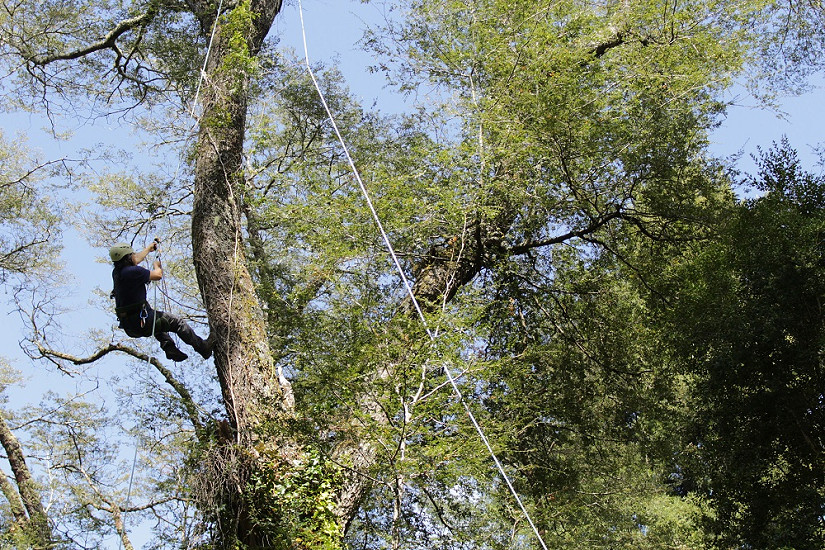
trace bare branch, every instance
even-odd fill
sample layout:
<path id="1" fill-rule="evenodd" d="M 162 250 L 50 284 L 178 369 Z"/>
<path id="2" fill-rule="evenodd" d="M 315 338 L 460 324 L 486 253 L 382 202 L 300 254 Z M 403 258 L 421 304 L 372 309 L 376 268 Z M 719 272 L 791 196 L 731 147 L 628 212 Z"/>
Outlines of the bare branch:
<path id="1" fill-rule="evenodd" d="M 175 502 L 185 500 L 177 496 L 173 496 L 149 502 L 145 504 L 137 506 L 124 507 L 120 507 L 121 512 L 126 513 L 140 512 L 153 509 L 159 506 L 166 504 L 170 502 Z"/>
<path id="2" fill-rule="evenodd" d="M 81 452 L 78 448 L 78 462 L 79 466 L 77 473 L 81 474 L 92 491 L 106 506 L 97 505 L 93 503 L 89 504 L 97 509 L 111 514 L 116 531 L 125 550 L 134 550 L 125 528 L 125 524 L 123 520 L 122 509 L 113 499 L 106 496 L 101 490 L 97 482 L 86 470 L 80 463 Z"/>
<path id="3" fill-rule="evenodd" d="M 0 189 L 3 189 L 20 185 L 25 185 L 26 180 L 32 177 L 36 173 L 46 168 L 50 168 L 54 165 L 63 165 L 68 171 L 67 163 L 75 162 L 76 163 L 82 161 L 79 159 L 73 159 L 64 157 L 57 159 L 43 162 L 29 169 L 23 174 L 14 180 L 4 181 L 0 181 Z"/>

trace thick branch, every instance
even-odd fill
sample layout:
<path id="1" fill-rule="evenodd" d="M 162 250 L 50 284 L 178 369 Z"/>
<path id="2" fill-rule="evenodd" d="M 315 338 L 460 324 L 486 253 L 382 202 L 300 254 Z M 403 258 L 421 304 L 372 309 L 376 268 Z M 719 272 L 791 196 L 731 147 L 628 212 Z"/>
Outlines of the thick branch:
<path id="1" fill-rule="evenodd" d="M 117 47 L 117 40 L 124 34 L 136 28 L 147 25 L 154 18 L 157 13 L 157 3 L 152 3 L 146 12 L 138 16 L 122 21 L 101 40 L 86 47 L 71 52 L 41 57 L 36 57 L 30 60 L 36 65 L 43 66 L 57 61 L 66 60 L 75 60 L 105 49 L 114 49 L 119 56 L 120 53 Z"/>
<path id="2" fill-rule="evenodd" d="M 252 39 L 252 47 L 253 53 L 257 53 L 260 49 L 263 42 L 270 29 L 275 17 L 280 11 L 282 7 L 282 0 L 252 0 L 252 11 L 258 15 L 254 21 L 255 33 Z"/>
<path id="3" fill-rule="evenodd" d="M 510 256 L 525 254 L 532 249 L 566 242 L 572 239 L 594 233 L 613 220 L 624 218 L 625 214 L 618 209 L 593 219 L 588 226 L 546 239 L 532 240 L 510 247 L 502 246 L 503 236 L 509 231 L 513 218 L 512 214 L 502 214 L 498 219 L 486 224 L 478 223 L 474 224 L 475 235 L 469 235 L 466 226 L 462 235 L 449 240 L 440 250 L 433 250 L 416 271 L 416 281 L 413 287 L 416 298 L 422 302 L 422 307 L 430 308 L 440 303 L 445 303 L 451 300 L 462 286 L 470 282 L 492 259 L 494 254 L 502 254 Z"/>
<path id="4" fill-rule="evenodd" d="M 589 51 L 596 58 L 600 58 L 606 54 L 610 50 L 623 45 L 627 43 L 627 39 L 628 35 L 622 32 L 617 32 L 615 38 L 606 42 L 599 44 Z M 642 37 L 637 40 L 643 46 L 648 46 L 650 42 L 650 38 Z"/>
<path id="5" fill-rule="evenodd" d="M 551 245 L 563 243 L 572 239 L 586 236 L 593 233 L 614 219 L 623 218 L 625 217 L 621 211 L 617 211 L 607 214 L 592 221 L 591 224 L 584 228 L 541 240 L 531 240 L 516 246 L 511 247 L 506 251 L 512 255 L 517 255 L 524 254 L 533 249 Z"/>
<path id="6" fill-rule="evenodd" d="M 149 363 L 164 376 L 167 383 L 173 388 L 180 398 L 190 420 L 198 434 L 202 434 L 203 426 L 199 414 L 197 405 L 186 387 L 174 377 L 172 373 L 157 359 L 142 353 L 130 347 L 117 343 L 110 344 L 100 349 L 88 357 L 77 357 L 61 352 L 49 349 L 38 343 L 38 350 L 43 357 L 50 358 L 55 358 L 71 362 L 75 365 L 90 364 L 113 352 L 122 352 L 135 358 Z"/>
<path id="7" fill-rule="evenodd" d="M 17 490 L 9 480 L 6 475 L 0 473 L 0 489 L 8 501 L 10 510 L 16 523 L 21 524 L 27 520 L 26 515 L 21 498 Z"/>
<path id="8" fill-rule="evenodd" d="M 597 58 L 602 57 L 605 53 L 611 49 L 615 48 L 624 44 L 624 38 L 622 33 L 617 33 L 616 37 L 613 40 L 606 42 L 600 44 L 591 50 L 591 53 Z"/>

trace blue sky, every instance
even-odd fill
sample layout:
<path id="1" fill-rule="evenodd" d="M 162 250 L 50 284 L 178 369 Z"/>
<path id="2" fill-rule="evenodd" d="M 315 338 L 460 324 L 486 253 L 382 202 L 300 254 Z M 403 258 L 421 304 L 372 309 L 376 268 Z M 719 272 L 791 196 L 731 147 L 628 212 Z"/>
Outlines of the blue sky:
<path id="1" fill-rule="evenodd" d="M 822 107 L 823 93 L 823 79 L 816 79 L 817 86 L 808 93 L 800 96 L 781 98 L 781 114 L 756 107 L 756 101 L 743 94 L 739 96 L 736 104 L 729 109 L 727 118 L 719 128 L 712 134 L 713 152 L 722 156 L 734 154 L 741 150 L 745 153 L 739 168 L 753 171 L 754 165 L 749 159 L 749 155 L 756 153 L 757 147 L 766 148 L 774 141 L 779 141 L 783 135 L 787 135 L 792 146 L 796 148 L 806 169 L 815 173 L 820 173 L 823 167 L 817 166 L 820 160 L 813 150 L 823 139 L 822 129 L 825 125 L 825 111 Z"/>
<path id="2" fill-rule="evenodd" d="M 400 99 L 385 87 L 382 76 L 368 72 L 372 57 L 355 46 L 366 24 L 375 24 L 383 19 L 381 1 L 364 4 L 356 0 L 306 0 L 304 10 L 309 52 L 311 60 L 337 64 L 354 92 L 369 106 L 375 101 L 382 111 L 395 111 L 401 108 Z M 825 113 L 821 107 L 821 89 L 799 97 L 782 99 L 782 104 L 787 116 L 782 120 L 774 113 L 754 108 L 755 102 L 743 95 L 739 106 L 731 108 L 727 120 L 712 136 L 714 153 L 724 156 L 744 151 L 742 167 L 748 171 L 754 167 L 747 157 L 756 151 L 757 146 L 767 147 L 785 134 L 799 151 L 808 169 L 818 172 L 815 166 L 817 158 L 810 151 L 821 138 L 821 130 L 825 125 Z M 74 232 L 67 234 L 63 262 L 74 281 L 74 292 L 67 304 L 78 311 L 66 327 L 76 337 L 65 341 L 71 345 L 82 341 L 84 333 L 93 328 L 106 328 L 112 324 L 111 316 L 90 307 L 87 301 L 97 287 L 106 288 L 110 285 L 109 266 L 104 262 L 107 250 L 93 250 Z M 98 122 L 94 128 L 79 128 L 74 140 L 59 145 L 46 140 L 39 131 L 42 120 L 25 115 L 4 117 L 3 126 L 7 135 L 19 130 L 30 135 L 30 145 L 41 149 L 49 156 L 70 155 L 92 135 L 95 142 L 118 141 L 123 131 L 114 123 Z M 22 336 L 20 327 L 13 316 L 9 321 L 12 329 L 4 331 L 0 339 L 2 354 L 16 359 L 15 365 L 32 377 L 26 392 L 16 396 L 20 400 L 36 399 L 46 389 L 70 390 L 76 381 L 55 375 L 46 365 L 30 365 L 16 349 L 17 342 Z M 296 2 L 290 2 L 277 19 L 273 33 L 281 37 L 281 47 L 293 47 L 299 55 L 303 54 L 300 24 Z M 101 364 L 100 369 L 117 370 L 127 369 L 125 360 L 113 359 Z M 134 533 L 134 541 L 138 547 L 145 542 L 146 532 Z M 83 350 L 68 350 L 82 356 Z M 114 540 L 109 547 L 118 548 Z"/>

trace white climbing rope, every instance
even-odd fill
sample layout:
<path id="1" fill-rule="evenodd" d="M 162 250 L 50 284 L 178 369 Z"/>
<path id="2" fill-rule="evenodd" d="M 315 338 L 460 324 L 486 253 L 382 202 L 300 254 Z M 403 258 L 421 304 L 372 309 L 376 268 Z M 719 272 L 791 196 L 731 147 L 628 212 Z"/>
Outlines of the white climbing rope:
<path id="1" fill-rule="evenodd" d="M 206 70 L 216 31 L 218 19 L 219 19 L 222 9 L 222 4 L 223 0 L 220 0 L 218 6 L 215 18 L 211 32 L 207 50 L 202 68 L 201 69 L 194 99 L 192 105 L 191 114 L 192 118 L 197 119 L 195 112 L 198 103 L 199 95 L 203 81 L 206 75 Z"/>
<path id="2" fill-rule="evenodd" d="M 130 508 L 131 495 L 135 470 L 138 456 L 139 440 L 135 446 L 135 447 L 129 480 L 125 506 L 124 507 L 124 512 L 128 511 L 129 506 Z M 122 516 L 121 519 L 121 528 L 124 534 L 120 534 L 118 548 L 122 550 L 123 542 L 123 536 L 126 532 L 126 518 Z"/>
<path id="3" fill-rule="evenodd" d="M 206 76 L 206 69 L 214 42 L 218 22 L 222 9 L 223 0 L 219 0 L 217 9 L 203 63 L 201 68 L 194 98 L 189 113 L 193 120 L 193 127 L 198 121 L 198 117 L 196 111 L 203 82 Z M 155 312 L 153 315 L 152 338 L 155 334 L 157 305 L 157 286 L 155 286 L 155 291 L 153 308 Z M 170 299 L 165 279 L 162 279 L 163 290 L 162 294 L 166 303 L 166 310 L 170 310 L 169 303 Z M 174 174 L 173 180 L 177 179 L 183 162 L 183 158 L 179 157 L 178 164 Z M 165 216 L 171 229 L 172 225 L 169 219 L 168 207 Z M 156 259 L 160 261 L 160 251 L 156 255 Z M 158 249 L 160 246 L 160 241 L 156 240 L 158 244 Z M 149 363 L 149 359 L 147 359 L 147 364 Z"/>
<path id="4" fill-rule="evenodd" d="M 436 337 L 430 329 L 423 312 L 415 296 L 411 285 L 403 269 L 374 206 L 369 193 L 352 158 L 318 82 L 312 69 L 309 57 L 302 4 L 301 0 L 298 0 L 298 4 L 305 58 L 307 69 L 334 130 L 343 150 L 364 198 L 372 214 L 375 223 L 378 229 L 414 307 L 431 341 L 435 343 Z M 499 472 L 537 538 L 543 550 L 548 550 L 545 542 L 509 478 L 484 432 L 463 396 L 449 367 L 445 364 L 443 368 L 458 400 L 460 401 L 479 436 L 487 448 Z"/>
<path id="5" fill-rule="evenodd" d="M 128 482 L 127 494 L 124 509 L 124 513 L 130 506 L 132 489 L 138 454 L 139 446 L 139 440 L 137 440 L 135 445 L 132 464 Z M 157 284 L 154 285 L 154 308 L 152 324 L 152 330 L 151 337 L 155 336 L 157 303 Z M 121 516 L 121 522 L 123 533 L 126 533 L 126 516 Z M 122 533 L 119 537 L 118 549 L 122 549 L 123 543 L 123 537 Z M 152 357 L 150 354 L 147 354 L 146 367 L 150 366 Z M 156 255 L 156 260 L 160 258 L 159 251 Z M 158 249 L 160 244 L 158 241 Z"/>
<path id="6" fill-rule="evenodd" d="M 199 77 L 195 95 L 192 104 L 190 112 L 191 117 L 197 121 L 196 110 L 203 81 L 206 74 L 206 69 L 213 44 L 218 21 L 221 13 L 223 0 L 220 0 L 218 6 L 213 24 L 207 49 Z M 139 444 L 139 440 L 135 445 L 133 460 L 129 477 L 126 502 L 126 508 L 129 508 L 134 477 L 138 454 Z M 155 332 L 157 321 L 157 315 L 158 287 L 155 283 L 154 292 L 154 298 L 152 328 L 151 338 L 155 337 Z M 175 179 L 177 179 L 182 163 L 182 158 L 179 158 L 178 166 L 175 171 Z M 168 290 L 164 280 L 164 297 L 169 301 Z M 122 522 L 124 533 L 126 529 L 126 518 L 122 517 Z M 147 354 L 147 366 L 151 365 L 151 355 Z M 122 548 L 122 537 L 119 537 L 119 548 Z M 155 258 L 160 261 L 160 252 L 158 251 Z M 158 240 L 156 251 L 161 246 Z M 168 219 L 168 208 L 166 216 Z M 171 220 L 169 224 L 171 228 Z"/>

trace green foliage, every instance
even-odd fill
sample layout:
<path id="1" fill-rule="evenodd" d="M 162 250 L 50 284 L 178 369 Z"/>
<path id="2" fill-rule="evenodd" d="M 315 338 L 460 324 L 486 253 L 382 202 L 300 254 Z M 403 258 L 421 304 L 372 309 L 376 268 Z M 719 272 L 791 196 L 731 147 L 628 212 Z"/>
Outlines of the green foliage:
<path id="1" fill-rule="evenodd" d="M 772 21 L 755 52 L 754 71 L 749 75 L 748 82 L 750 88 L 766 102 L 774 103 L 784 94 L 793 94 L 810 89 L 809 76 L 822 69 L 822 55 L 825 38 L 822 33 L 825 12 L 821 3 L 815 2 L 797 2 L 793 3 L 767 2 L 761 17 Z"/>
<path id="2" fill-rule="evenodd" d="M 434 279 L 425 308 L 434 344 L 414 316 L 309 80 L 291 59 L 261 58 L 251 39 L 260 3 L 244 0 L 219 17 L 219 58 L 208 100 L 218 105 L 205 127 L 246 137 L 245 166 L 232 166 L 233 197 L 244 217 L 248 259 L 265 313 L 276 366 L 293 382 L 296 422 L 265 425 L 254 449 L 237 445 L 229 434 L 192 444 L 192 434 L 177 425 L 178 404 L 156 393 L 130 415 L 142 426 L 164 425 L 152 455 L 172 472 L 154 477 L 142 489 L 200 506 L 199 520 L 172 505 L 157 514 L 175 520 L 157 544 L 237 547 L 241 538 L 263 547 L 339 549 L 346 543 L 365 548 L 535 548 L 530 533 L 442 374 L 449 367 L 551 548 L 700 548 L 748 543 L 758 548 L 811 547 L 819 533 L 812 511 L 822 502 L 820 321 L 822 182 L 801 172 L 786 149 L 766 155 L 760 183 L 767 195 L 740 207 L 733 206 L 727 177 L 707 153 L 708 133 L 725 113 L 721 92 L 764 52 L 775 51 L 785 21 L 794 21 L 797 56 L 811 69 L 822 53 L 814 6 L 765 1 L 608 2 L 487 0 L 402 3 L 410 17 L 372 43 L 407 92 L 435 86 L 442 100 L 402 117 L 385 117 L 358 106 L 335 70 L 319 71 L 324 90 L 412 284 Z M 187 97 L 197 80 L 209 15 L 188 12 L 192 2 L 46 2 L 25 17 L 5 3 L 0 11 L 1 52 L 22 57 L 23 92 L 45 91 L 46 102 L 86 94 L 112 101 L 166 101 L 169 90 Z M 189 185 L 144 173 L 96 179 L 90 186 L 106 211 L 89 216 L 101 240 L 144 233 L 171 210 L 188 217 L 193 195 Z M 123 480 L 99 464 L 114 457 L 92 428 L 113 422 L 78 404 L 51 430 L 37 432 L 71 468 L 60 483 L 72 512 L 71 529 L 104 533 L 108 524 L 93 508 L 104 507 L 75 473 L 80 458 L 108 485 L 121 488 Z M 118 44 L 75 59 L 38 63 L 96 41 L 127 16 L 148 18 L 118 37 Z M 338 515 L 349 473 L 339 462 L 367 478 L 354 519 Z M 204 376 L 206 410 L 223 416 L 213 377 Z M 177 243 L 188 243 L 187 223 L 169 222 Z M 178 289 L 188 305 L 199 306 L 194 284 Z M 266 419 L 271 396 L 251 396 L 264 408 L 251 416 Z M 174 256 L 183 270 L 191 263 L 186 252 Z M 8 208 L 17 218 L 26 208 L 11 201 Z M 73 441 L 82 451 L 67 457 Z M 78 418 L 84 430 L 67 429 Z"/>
<path id="3" fill-rule="evenodd" d="M 305 450 L 290 460 L 276 459 L 262 461 L 252 475 L 244 497 L 249 501 L 251 518 L 257 528 L 266 533 L 265 537 L 271 541 L 266 548 L 302 550 L 340 550 L 342 533 L 335 512 L 336 504 L 335 497 L 336 487 L 340 480 L 340 471 L 329 462 L 323 459 L 317 451 Z"/>
<path id="4" fill-rule="evenodd" d="M 248 99 L 250 83 L 256 76 L 258 65 L 257 57 L 252 50 L 252 43 L 255 26 L 254 21 L 258 15 L 251 10 L 251 0 L 244 0 L 219 18 L 219 35 L 216 48 L 221 49 L 218 65 L 211 75 L 214 98 L 212 107 L 207 108 L 208 115 L 200 121 L 201 126 L 231 133 L 244 131 L 242 122 L 245 116 L 244 110 Z"/>
<path id="5" fill-rule="evenodd" d="M 14 524 L 10 526 L 4 525 L 2 520 L 0 520 L 0 547 L 14 549 L 61 548 L 61 546 L 51 541 L 44 541 L 37 531 L 35 524 L 28 522 L 21 527 Z"/>
<path id="6" fill-rule="evenodd" d="M 228 13 L 222 16 L 221 25 L 222 40 L 227 41 L 228 53 L 221 58 L 221 72 L 240 73 L 246 75 L 253 75 L 258 64 L 256 57 L 252 55 L 250 43 L 254 20 L 258 16 L 251 10 L 251 0 L 244 0 Z"/>
<path id="7" fill-rule="evenodd" d="M 470 403 L 482 403 L 480 416 L 553 547 L 655 547 L 676 531 L 684 545 L 702 547 L 704 535 L 687 536 L 700 522 L 702 502 L 686 503 L 664 483 L 672 455 L 682 442 L 674 435 L 686 413 L 685 386 L 657 345 L 658 330 L 649 322 L 648 282 L 656 273 L 653 260 L 707 234 L 730 198 L 725 179 L 713 163 L 705 159 L 706 134 L 725 107 L 715 97 L 745 61 L 743 51 L 729 46 L 742 38 L 742 30 L 730 31 L 738 12 L 724 4 L 688 3 L 663 12 L 650 2 L 594 7 L 572 2 L 441 2 L 417 2 L 409 8 L 409 23 L 396 35 L 398 42 L 377 44 L 401 59 L 399 77 L 410 90 L 428 82 L 440 85 L 459 118 L 448 138 L 430 145 L 427 158 L 437 164 L 432 177 L 443 194 L 426 198 L 449 213 L 417 235 L 426 245 L 406 248 L 425 263 L 450 249 L 434 235 L 451 235 L 469 248 L 488 231 L 498 235 L 485 250 L 472 249 L 481 265 L 479 275 L 448 307 L 462 333 Z M 520 516 L 508 509 L 509 495 L 495 490 L 497 504 L 478 521 L 506 533 Z M 636 518 L 658 506 L 658 515 L 645 526 Z M 595 221 L 615 211 L 617 222 L 591 228 Z M 552 239 L 568 230 L 583 230 L 583 238 Z M 443 451 L 443 438 L 423 437 L 427 444 Z M 519 522 L 518 541 L 533 536 Z M 518 543 L 495 538 L 491 548 Z M 461 200 L 448 201 L 447 189 Z M 473 469 L 483 487 L 481 470 Z"/>
<path id="8" fill-rule="evenodd" d="M 449 99 L 437 112 L 457 119 L 420 119 L 393 132 L 347 103 L 336 79 L 326 84 L 383 218 L 408 270 L 414 276 L 460 247 L 480 264 L 479 274 L 431 318 L 451 339 L 444 347 L 447 363 L 467 372 L 461 385 L 554 547 L 710 547 L 704 521 L 713 514 L 706 499 L 672 490 L 673 455 L 689 446 L 682 426 L 690 418 L 692 377 L 675 369 L 651 314 L 666 305 L 671 287 L 658 277 L 709 236 L 730 209 L 732 196 L 723 170 L 706 156 L 707 134 L 724 110 L 718 94 L 750 60 L 751 37 L 741 22 L 757 16 L 763 4 L 689 2 L 666 10 L 651 2 L 594 7 L 572 2 L 417 2 L 409 7 L 409 20 L 390 41 L 373 42 L 379 52 L 400 58 L 398 78 L 404 90 L 435 82 Z M 351 540 L 359 545 L 462 548 L 465 532 L 509 533 L 517 523 L 516 538 L 490 537 L 483 542 L 491 548 L 516 547 L 531 536 L 485 462 L 485 454 L 446 391 L 427 393 L 438 385 L 419 331 L 397 319 L 399 290 L 328 129 L 309 115 L 320 110 L 305 79 L 280 97 L 286 110 L 254 136 L 258 166 L 279 168 L 294 161 L 294 170 L 262 171 L 256 206 L 269 258 L 276 259 L 272 292 L 273 325 L 289 344 L 283 362 L 293 373 L 298 407 L 333 447 L 355 437 L 380 448 L 374 479 L 378 479 L 354 526 Z M 520 247 L 588 226 L 612 211 L 621 214 L 614 222 L 554 246 Z M 318 290 L 297 317 L 292 307 L 307 289 Z M 486 231 L 497 236 L 485 250 L 474 248 Z M 292 155 L 268 156 L 267 150 L 285 146 Z"/>
<path id="9" fill-rule="evenodd" d="M 46 275 L 54 264 L 59 248 L 59 239 L 62 228 L 60 222 L 60 210 L 48 193 L 48 178 L 60 173 L 55 163 L 44 162 L 38 159 L 22 145 L 9 142 L 0 132 L 0 283 L 6 283 L 10 276 L 18 280 Z"/>
<path id="10" fill-rule="evenodd" d="M 764 194 L 741 204 L 725 228 L 719 242 L 705 249 L 680 270 L 678 277 L 683 286 L 667 323 L 684 368 L 695 378 L 694 400 L 697 409 L 690 425 L 694 448 L 681 459 L 684 467 L 683 489 L 708 494 L 715 511 L 714 529 L 730 544 L 744 544 L 760 548 L 820 548 L 823 534 L 821 508 L 825 495 L 825 470 L 822 466 L 823 430 L 822 352 L 825 342 L 820 305 L 825 288 L 822 275 L 823 196 L 825 181 L 802 170 L 794 151 L 786 141 L 761 155 L 759 175 L 752 180 Z"/>

